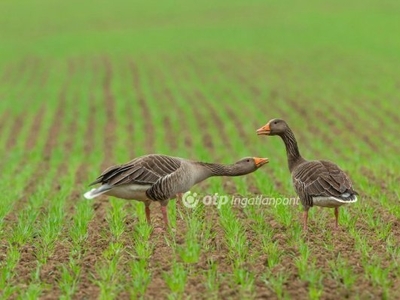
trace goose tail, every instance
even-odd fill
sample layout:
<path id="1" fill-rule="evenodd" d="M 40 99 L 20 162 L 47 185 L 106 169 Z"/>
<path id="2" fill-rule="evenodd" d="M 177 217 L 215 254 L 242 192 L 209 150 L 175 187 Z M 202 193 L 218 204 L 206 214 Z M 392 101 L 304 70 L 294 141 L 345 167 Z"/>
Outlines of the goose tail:
<path id="1" fill-rule="evenodd" d="M 87 192 L 83 195 L 86 199 L 92 199 L 101 195 L 109 191 L 112 187 L 108 185 L 103 185 L 98 188 L 95 188 Z"/>

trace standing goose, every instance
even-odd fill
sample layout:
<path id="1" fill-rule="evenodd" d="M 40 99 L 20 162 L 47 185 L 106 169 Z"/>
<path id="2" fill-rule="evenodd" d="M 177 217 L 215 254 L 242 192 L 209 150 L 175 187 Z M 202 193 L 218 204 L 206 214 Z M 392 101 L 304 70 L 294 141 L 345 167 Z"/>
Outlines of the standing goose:
<path id="1" fill-rule="evenodd" d="M 168 219 L 166 209 L 169 199 L 186 192 L 194 185 L 212 176 L 236 176 L 245 175 L 255 171 L 260 167 L 268 162 L 268 158 L 244 158 L 233 164 L 228 165 L 193 161 L 181 158 L 157 154 L 152 154 L 139 157 L 125 164 L 121 165 L 113 166 L 105 170 L 91 185 L 101 183 L 100 187 L 90 190 L 84 194 L 84 198 L 91 199 L 103 194 L 129 200 L 136 200 L 144 202 L 147 222 L 150 223 L 150 205 L 152 201 L 159 201 L 161 205 L 161 209 L 164 221 L 166 227 L 168 227 Z"/>
<path id="2" fill-rule="evenodd" d="M 304 159 L 300 154 L 294 134 L 285 121 L 280 119 L 272 119 L 264 126 L 257 130 L 257 135 L 279 135 L 282 139 L 286 147 L 289 169 L 291 173 L 294 187 L 304 208 L 303 219 L 303 229 L 307 230 L 308 211 L 313 205 L 334 208 L 335 220 L 335 228 L 338 229 L 338 224 L 339 206 L 350 203 L 356 202 L 358 193 L 353 189 L 352 184 L 348 176 L 335 164 L 331 162 L 323 160 L 317 160 L 309 161 Z"/>

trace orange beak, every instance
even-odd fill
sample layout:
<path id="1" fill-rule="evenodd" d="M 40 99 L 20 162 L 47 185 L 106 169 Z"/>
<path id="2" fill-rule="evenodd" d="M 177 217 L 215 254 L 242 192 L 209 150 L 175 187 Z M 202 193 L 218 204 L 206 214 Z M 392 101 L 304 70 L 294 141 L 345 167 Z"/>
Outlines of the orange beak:
<path id="1" fill-rule="evenodd" d="M 256 166 L 258 168 L 265 164 L 269 162 L 269 159 L 267 158 L 261 158 L 255 157 L 253 158 Z"/>
<path id="2" fill-rule="evenodd" d="M 270 133 L 270 126 L 268 122 L 267 124 L 260 128 L 256 131 L 257 135 L 269 135 Z"/>

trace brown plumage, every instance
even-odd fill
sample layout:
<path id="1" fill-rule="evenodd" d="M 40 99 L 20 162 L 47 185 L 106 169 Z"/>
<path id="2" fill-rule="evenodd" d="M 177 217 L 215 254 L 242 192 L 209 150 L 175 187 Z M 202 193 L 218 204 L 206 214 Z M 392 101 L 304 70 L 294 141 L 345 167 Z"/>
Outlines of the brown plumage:
<path id="1" fill-rule="evenodd" d="M 248 174 L 256 170 L 269 161 L 265 158 L 244 158 L 233 164 L 229 165 L 191 161 L 186 159 L 158 154 L 152 154 L 139 157 L 125 164 L 109 167 L 90 185 L 101 184 L 101 186 L 84 194 L 85 198 L 91 199 L 103 194 L 129 200 L 136 200 L 144 202 L 146 207 L 146 218 L 150 224 L 150 211 L 149 207 L 152 201 L 159 201 L 161 204 L 161 209 L 166 227 L 168 223 L 166 208 L 169 200 L 186 192 L 194 185 L 212 176 L 238 176 Z"/>
<path id="2" fill-rule="evenodd" d="M 335 209 L 335 227 L 338 228 L 338 207 L 345 204 L 356 202 L 358 193 L 353 189 L 351 180 L 337 165 L 329 161 L 321 160 L 307 161 L 300 154 L 294 134 L 285 121 L 280 119 L 272 119 L 264 126 L 257 130 L 257 135 L 277 135 L 281 137 L 286 147 L 287 156 L 289 169 L 292 175 L 293 184 L 296 191 L 304 208 L 303 223 L 304 229 L 307 230 L 308 209 L 313 206 L 331 207 Z"/>

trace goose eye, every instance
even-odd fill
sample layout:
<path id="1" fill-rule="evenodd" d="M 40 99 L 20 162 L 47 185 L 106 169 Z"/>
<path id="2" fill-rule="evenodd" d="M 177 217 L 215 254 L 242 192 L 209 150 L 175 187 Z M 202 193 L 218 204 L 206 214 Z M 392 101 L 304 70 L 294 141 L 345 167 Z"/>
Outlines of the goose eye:
<path id="1" fill-rule="evenodd" d="M 276 124 L 279 122 L 275 121 L 272 123 L 276 125 Z"/>
<path id="2" fill-rule="evenodd" d="M 248 160 L 247 158 L 246 162 L 250 162 L 249 158 Z"/>

